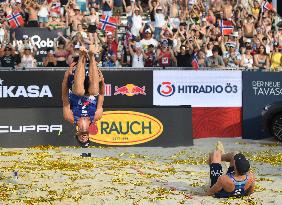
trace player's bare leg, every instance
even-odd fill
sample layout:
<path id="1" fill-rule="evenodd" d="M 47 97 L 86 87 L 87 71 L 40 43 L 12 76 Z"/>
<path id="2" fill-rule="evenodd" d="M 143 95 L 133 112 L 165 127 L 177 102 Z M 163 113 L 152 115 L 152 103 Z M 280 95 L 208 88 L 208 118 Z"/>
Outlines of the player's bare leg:
<path id="1" fill-rule="evenodd" d="M 89 66 L 89 89 L 88 91 L 90 95 L 92 95 L 97 96 L 99 93 L 99 75 L 97 66 L 94 54 L 98 52 L 98 48 L 96 46 L 92 45 L 90 45 L 89 50 L 90 65 Z"/>
<path id="2" fill-rule="evenodd" d="M 80 48 L 80 53 L 79 60 L 76 71 L 74 77 L 74 81 L 73 85 L 72 90 L 75 95 L 82 96 L 85 94 L 84 83 L 85 77 L 85 73 L 86 55 L 86 49 L 83 47 Z"/>

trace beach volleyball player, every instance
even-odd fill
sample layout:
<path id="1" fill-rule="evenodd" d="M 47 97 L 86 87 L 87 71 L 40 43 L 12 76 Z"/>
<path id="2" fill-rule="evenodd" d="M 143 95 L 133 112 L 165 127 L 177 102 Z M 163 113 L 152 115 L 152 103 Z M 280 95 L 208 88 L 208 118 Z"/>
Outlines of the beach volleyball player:
<path id="1" fill-rule="evenodd" d="M 78 62 L 74 62 L 65 73 L 64 78 L 62 84 L 62 90 L 63 112 L 64 119 L 68 121 L 76 126 L 76 138 L 81 145 L 85 147 L 89 145 L 89 128 L 91 124 L 96 122 L 97 120 L 101 119 L 103 112 L 104 90 L 104 81 L 103 76 L 101 72 L 98 68 L 96 64 L 95 58 L 95 54 L 98 52 L 98 48 L 93 45 L 89 45 L 89 53 L 84 46 L 80 46 L 80 50 Z M 87 68 L 86 63 L 89 59 L 89 68 Z"/>

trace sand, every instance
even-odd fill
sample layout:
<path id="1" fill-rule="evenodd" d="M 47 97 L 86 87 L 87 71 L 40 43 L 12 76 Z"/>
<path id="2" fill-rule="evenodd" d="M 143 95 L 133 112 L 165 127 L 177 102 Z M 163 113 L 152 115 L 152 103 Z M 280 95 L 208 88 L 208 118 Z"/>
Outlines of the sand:
<path id="1" fill-rule="evenodd" d="M 209 183 L 208 176 L 209 168 L 206 164 L 207 154 L 213 150 L 215 143 L 219 140 L 216 138 L 194 140 L 194 147 L 163 148 L 123 147 L 113 148 L 97 147 L 89 148 L 59 147 L 40 147 L 25 149 L 8 149 L 4 148 L 0 150 L 0 165 L 1 169 L 0 182 L 0 204 L 71 204 L 100 205 L 155 204 L 159 205 L 188 204 L 200 204 L 204 205 L 211 204 L 282 204 L 282 170 L 281 165 L 282 159 L 281 144 L 271 139 L 261 141 L 243 140 L 239 138 L 221 139 L 226 151 L 243 151 L 251 161 L 251 167 L 257 178 L 256 192 L 251 196 L 240 199 L 216 199 L 210 196 L 206 196 L 206 191 Z M 81 152 L 91 153 L 91 157 L 81 157 Z M 14 176 L 14 172 L 18 172 L 18 176 Z"/>

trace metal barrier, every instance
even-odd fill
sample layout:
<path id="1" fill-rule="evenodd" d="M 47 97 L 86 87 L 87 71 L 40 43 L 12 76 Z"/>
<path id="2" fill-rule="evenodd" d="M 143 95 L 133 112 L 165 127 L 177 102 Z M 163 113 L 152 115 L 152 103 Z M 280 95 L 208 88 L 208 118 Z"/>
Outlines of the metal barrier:
<path id="1" fill-rule="evenodd" d="M 195 70 L 194 68 L 190 67 L 147 67 L 139 68 L 125 67 L 119 68 L 105 67 L 101 67 L 99 68 L 103 71 L 137 71 L 156 70 Z M 45 67 L 25 68 L 17 68 L 17 69 L 10 67 L 0 67 L 0 72 L 3 71 L 63 71 L 68 69 L 68 67 Z M 207 68 L 202 68 L 198 70 L 200 71 L 204 70 L 213 71 L 240 71 L 259 72 L 275 72 L 271 70 L 251 69 L 238 69 L 218 68 L 213 68 L 205 67 Z M 277 72 L 282 72 L 282 67 L 280 68 L 279 68 Z"/>

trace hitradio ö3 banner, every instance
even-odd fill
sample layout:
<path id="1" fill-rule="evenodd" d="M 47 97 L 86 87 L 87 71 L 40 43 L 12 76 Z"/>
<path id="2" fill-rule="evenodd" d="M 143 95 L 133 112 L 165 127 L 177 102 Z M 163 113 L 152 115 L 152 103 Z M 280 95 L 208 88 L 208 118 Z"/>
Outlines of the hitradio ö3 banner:
<path id="1" fill-rule="evenodd" d="M 101 120 L 97 122 L 97 126 L 92 126 L 90 130 L 90 134 L 92 145 L 119 146 L 123 146 L 168 147 L 193 145 L 192 132 L 192 117 L 191 108 L 187 107 L 153 107 L 151 108 L 127 108 L 105 109 L 104 114 Z M 41 145 L 49 145 L 60 146 L 77 145 L 74 135 L 75 131 L 73 126 L 67 122 L 63 121 L 62 108 L 6 108 L 0 110 L 1 115 L 0 122 L 0 142 L 2 147 L 27 147 Z"/>
<path id="2" fill-rule="evenodd" d="M 58 32 L 63 33 L 65 32 L 62 30 L 52 30 L 45 28 L 33 28 L 29 27 L 27 28 L 21 27 L 11 31 L 11 32 L 15 32 L 15 36 L 17 41 L 17 45 L 22 45 L 23 43 L 23 35 L 27 35 L 30 40 L 31 43 L 35 45 L 37 49 L 37 53 L 35 57 L 37 61 L 37 66 L 43 66 L 43 59 L 47 54 L 47 48 L 50 48 L 54 49 L 54 46 L 55 40 L 58 36 Z"/>
<path id="3" fill-rule="evenodd" d="M 153 105 L 190 105 L 193 107 L 241 107 L 242 103 L 242 76 L 241 71 L 153 71 Z"/>

